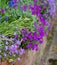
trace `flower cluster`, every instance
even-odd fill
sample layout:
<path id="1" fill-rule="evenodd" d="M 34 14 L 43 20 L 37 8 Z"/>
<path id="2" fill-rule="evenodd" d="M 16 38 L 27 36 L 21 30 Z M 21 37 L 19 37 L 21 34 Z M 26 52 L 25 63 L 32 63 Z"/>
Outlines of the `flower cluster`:
<path id="1" fill-rule="evenodd" d="M 3 35 L 0 35 L 0 39 L 2 39 L 0 45 L 0 60 L 2 58 L 3 61 L 3 57 L 4 59 L 8 59 L 4 57 L 7 57 L 6 56 L 10 55 L 10 57 L 8 57 L 9 60 L 12 56 L 12 54 L 15 58 L 18 54 L 19 57 L 19 55 L 23 55 L 25 52 L 23 48 L 20 48 L 20 47 L 22 41 L 18 39 L 18 36 L 15 32 L 13 36 L 15 36 L 13 38 L 9 38 Z M 2 53 L 2 54 L 1 55 L 1 53 Z M 17 59 L 18 59 L 18 58 L 17 57 Z"/>
<path id="2" fill-rule="evenodd" d="M 42 0 L 44 1 L 41 0 L 40 5 L 42 8 L 43 9 L 45 10 L 45 14 L 43 14 L 44 16 L 45 17 L 50 19 L 50 17 L 54 17 L 56 14 L 56 3 L 55 2 L 57 1 L 53 0 Z"/>
<path id="3" fill-rule="evenodd" d="M 35 0 L 33 1 L 33 5 L 29 4 L 29 5 L 26 4 L 21 6 L 21 5 L 17 3 L 20 2 L 22 3 L 24 1 L 19 0 L 21 1 L 15 0 L 11 0 L 7 2 L 8 8 L 7 10 L 7 8 L 5 9 L 1 8 L 0 11 L 1 15 L 0 16 L 0 22 L 1 22 L 3 23 L 0 24 L 4 26 L 4 24 L 9 27 L 7 28 L 6 26 L 4 29 L 4 31 L 2 29 L 2 33 L 4 32 L 4 34 L 7 29 L 8 36 L 7 34 L 6 36 L 2 34 L 0 32 L 0 42 L 1 40 L 0 45 L 0 59 L 3 59 L 1 60 L 5 59 L 7 60 L 13 57 L 14 57 L 14 60 L 18 55 L 18 58 L 16 59 L 20 60 L 20 59 L 19 55 L 23 55 L 25 52 L 25 48 L 26 50 L 30 49 L 38 51 L 37 50 L 39 49 L 38 45 L 43 43 L 43 37 L 46 35 L 48 35 L 48 33 L 52 26 L 50 25 L 49 18 L 54 17 L 56 14 L 56 8 L 55 1 L 53 0 L 40 0 L 38 5 L 37 1 L 38 2 L 39 1 Z M 15 32 L 15 29 L 16 28 L 16 32 L 17 33 L 12 34 L 14 33 L 9 33 L 8 32 L 8 28 L 12 32 L 12 31 Z M 1 20 L 6 21 L 7 21 L 6 24 L 7 23 L 6 25 L 5 22 L 2 22 L 3 21 Z M 28 15 L 25 14 L 27 14 L 27 10 L 29 11 Z M 36 16 L 37 20 L 34 20 L 34 19 Z M 20 26 L 21 31 L 18 29 Z M 15 24 L 17 23 L 16 27 L 15 27 Z M 23 17 L 23 20 L 20 19 Z M 30 29 L 33 28 L 33 31 Z M 31 17 L 31 21 L 29 20 Z M 22 13 L 21 14 L 21 15 L 18 14 Z M 26 19 L 24 18 L 27 17 Z M 19 8 L 20 6 L 20 10 Z M 32 18 L 33 16 L 34 18 Z M 26 20 L 27 18 L 27 22 Z M 21 25 L 20 23 L 21 21 Z M 25 21 L 25 25 L 24 23 Z M 20 35 L 19 33 L 20 31 Z"/>

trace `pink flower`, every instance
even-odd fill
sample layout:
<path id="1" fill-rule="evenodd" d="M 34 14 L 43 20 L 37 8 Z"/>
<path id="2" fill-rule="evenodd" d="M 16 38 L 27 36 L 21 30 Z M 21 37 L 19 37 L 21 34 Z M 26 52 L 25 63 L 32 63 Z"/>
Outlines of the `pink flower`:
<path id="1" fill-rule="evenodd" d="M 18 56 L 17 60 L 20 61 L 21 60 Z"/>

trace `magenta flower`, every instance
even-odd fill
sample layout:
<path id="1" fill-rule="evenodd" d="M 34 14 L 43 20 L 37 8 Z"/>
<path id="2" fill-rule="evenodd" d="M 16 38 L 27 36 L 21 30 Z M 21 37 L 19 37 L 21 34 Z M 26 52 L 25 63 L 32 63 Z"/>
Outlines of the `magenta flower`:
<path id="1" fill-rule="evenodd" d="M 26 47 L 27 49 L 32 48 L 32 43 L 28 43 L 28 45 Z"/>
<path id="2" fill-rule="evenodd" d="M 43 37 L 40 35 L 38 35 L 38 40 L 42 39 Z"/>
<path id="3" fill-rule="evenodd" d="M 23 34 L 27 34 L 27 29 L 25 28 L 23 28 L 22 31 Z"/>
<path id="4" fill-rule="evenodd" d="M 33 35 L 29 35 L 28 37 L 31 42 L 33 39 Z"/>
<path id="5" fill-rule="evenodd" d="M 47 22 L 47 20 L 45 18 L 41 17 L 39 19 L 40 23 L 41 21 L 45 26 Z"/>
<path id="6" fill-rule="evenodd" d="M 6 11 L 3 9 L 1 9 L 1 12 L 4 13 Z"/>
<path id="7" fill-rule="evenodd" d="M 32 50 L 34 50 L 38 51 L 38 44 L 34 44 L 32 47 Z"/>
<path id="8" fill-rule="evenodd" d="M 36 30 L 33 35 L 33 39 L 37 41 L 38 41 L 38 36 Z"/>
<path id="9" fill-rule="evenodd" d="M 28 32 L 27 34 L 27 38 L 31 41 L 33 40 L 33 36 L 32 32 Z"/>
<path id="10" fill-rule="evenodd" d="M 25 36 L 22 38 L 25 42 L 27 39 L 27 37 Z"/>
<path id="11" fill-rule="evenodd" d="M 38 27 L 37 22 L 34 22 L 34 26 L 38 31 L 39 25 Z"/>
<path id="12" fill-rule="evenodd" d="M 23 10 L 26 11 L 28 7 L 26 4 L 23 6 Z"/>
<path id="13" fill-rule="evenodd" d="M 40 25 L 39 28 L 39 34 L 42 36 L 46 35 L 45 34 L 43 27 Z"/>
<path id="14" fill-rule="evenodd" d="M 39 41 L 40 45 L 41 44 L 43 43 L 43 39 L 42 37 Z"/>
<path id="15" fill-rule="evenodd" d="M 14 3 L 14 7 L 15 9 L 18 5 L 18 3 Z"/>
<path id="16" fill-rule="evenodd" d="M 41 10 L 40 6 L 36 5 L 32 6 L 30 5 L 29 7 L 33 15 L 39 16 L 38 15 L 41 11 Z"/>

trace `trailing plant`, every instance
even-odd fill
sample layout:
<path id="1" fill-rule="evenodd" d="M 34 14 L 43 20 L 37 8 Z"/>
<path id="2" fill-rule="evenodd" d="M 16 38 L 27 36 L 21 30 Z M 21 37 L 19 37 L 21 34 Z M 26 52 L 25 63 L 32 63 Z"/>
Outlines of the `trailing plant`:
<path id="1" fill-rule="evenodd" d="M 48 1 L 50 0 L 42 0 L 44 1 L 40 0 L 36 0 L 32 1 L 34 0 L 28 0 L 30 1 L 26 0 L 21 1 L 23 0 L 8 0 L 10 1 L 6 0 L 4 1 L 0 0 L 0 7 L 1 5 L 0 10 L 0 59 L 2 59 L 2 61 L 11 59 L 11 60 L 15 62 L 16 61 L 16 57 L 20 62 L 20 55 L 22 55 L 26 52 L 24 51 L 29 49 L 32 50 L 37 50 L 35 51 L 39 50 L 39 49 L 38 45 L 43 43 L 43 40 L 44 36 L 48 36 L 49 31 L 53 28 L 50 27 L 52 27 L 50 22 L 49 21 L 51 18 L 55 16 L 56 12 L 56 8 L 55 1 L 53 0 Z"/>

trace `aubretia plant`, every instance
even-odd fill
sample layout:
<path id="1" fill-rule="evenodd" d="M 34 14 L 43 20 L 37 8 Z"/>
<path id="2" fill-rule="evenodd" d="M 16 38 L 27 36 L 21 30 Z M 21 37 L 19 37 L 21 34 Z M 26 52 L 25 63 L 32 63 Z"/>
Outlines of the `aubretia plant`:
<path id="1" fill-rule="evenodd" d="M 51 25 L 49 21 L 51 18 L 52 17 L 56 16 L 55 15 L 56 9 L 55 1 L 53 0 L 48 1 L 50 0 L 38 0 L 40 1 L 36 0 L 28 0 L 30 1 L 26 0 L 5 0 L 5 2 L 1 0 L 0 3 L 1 4 L 0 7 L 1 5 L 0 12 L 0 60 L 1 58 L 4 62 L 5 59 L 8 60 L 10 59 L 15 62 L 16 61 L 16 57 L 20 62 L 20 56 L 22 56 L 25 52 L 25 51 L 30 49 L 30 50 L 34 51 L 32 50 L 37 50 L 35 51 L 39 50 L 39 49 L 38 45 L 43 43 L 43 38 L 44 36 L 48 36 L 49 29 L 50 31 L 51 29 L 50 25 L 51 27 Z M 3 2 L 5 6 L 2 6 Z"/>

